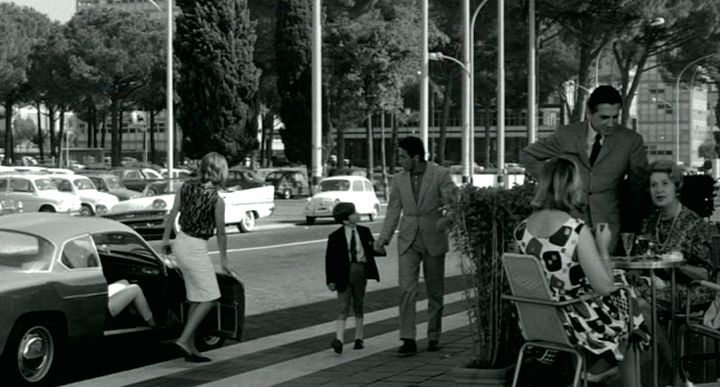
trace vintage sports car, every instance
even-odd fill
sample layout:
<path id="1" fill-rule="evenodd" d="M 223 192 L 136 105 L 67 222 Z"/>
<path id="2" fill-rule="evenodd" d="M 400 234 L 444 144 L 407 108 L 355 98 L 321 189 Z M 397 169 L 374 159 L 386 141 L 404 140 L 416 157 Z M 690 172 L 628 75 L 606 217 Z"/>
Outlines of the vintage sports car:
<path id="1" fill-rule="evenodd" d="M 0 200 L 10 199 L 23 202 L 23 212 L 58 212 L 74 214 L 76 215 L 80 213 L 81 205 L 80 199 L 74 195 L 67 193 L 58 191 L 56 186 L 51 180 L 49 175 L 17 174 L 13 175 L 0 175 Z"/>
<path id="2" fill-rule="evenodd" d="M 121 202 L 114 206 L 111 211 L 103 216 L 126 224 L 134 229 L 146 238 L 161 238 L 164 230 L 165 217 L 173 207 L 176 192 L 182 184 L 183 180 L 173 180 L 170 186 L 167 181 L 152 183 L 145 188 L 144 192 L 147 196 Z M 254 229 L 256 219 L 269 216 L 273 213 L 275 207 L 273 186 L 265 186 L 243 189 L 240 185 L 227 187 L 220 193 L 225 202 L 225 222 L 229 225 L 236 225 L 241 232 L 249 232 Z M 176 218 L 176 228 L 178 227 Z"/>
<path id="3" fill-rule="evenodd" d="M 367 215 L 370 221 L 373 221 L 378 215 L 380 211 L 380 204 L 373 187 L 369 180 L 363 177 L 347 175 L 348 176 L 338 176 L 326 178 L 320 181 L 316 192 L 312 197 L 308 198 L 304 212 L 307 224 L 312 225 L 318 217 L 332 217 L 332 212 L 335 205 L 340 202 L 352 202 L 355 206 L 358 213 L 362 215 Z"/>
<path id="4" fill-rule="evenodd" d="M 49 383 L 66 349 L 75 344 L 108 336 L 139 334 L 160 339 L 178 338 L 188 312 L 182 275 L 170 256 L 160 256 L 132 229 L 120 223 L 98 217 L 76 217 L 60 214 L 35 214 L 3 215 L 0 227 L 0 304 L 0 373 L 3 385 L 35 385 Z M 198 348 L 207 349 L 220 346 L 225 338 L 240 340 L 244 321 L 244 288 L 236 275 L 217 274 L 222 295 L 216 311 L 210 311 L 197 336 Z M 108 311 L 108 284 L 124 279 L 141 287 L 151 308 L 157 327 L 149 327 L 131 306 L 112 318 Z"/>
<path id="5" fill-rule="evenodd" d="M 91 216 L 104 214 L 120 201 L 115 195 L 98 191 L 93 183 L 88 177 L 80 175 L 72 175 L 52 175 L 50 178 L 60 192 L 66 192 L 74 195 L 80 198 L 82 206 L 80 216 Z"/>

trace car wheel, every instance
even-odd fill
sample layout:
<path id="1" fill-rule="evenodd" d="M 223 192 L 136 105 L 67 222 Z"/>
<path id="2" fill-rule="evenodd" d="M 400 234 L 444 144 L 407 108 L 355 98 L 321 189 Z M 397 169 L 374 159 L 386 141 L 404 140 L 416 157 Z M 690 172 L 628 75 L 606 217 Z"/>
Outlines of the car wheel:
<path id="1" fill-rule="evenodd" d="M 285 189 L 283 192 L 283 196 L 282 194 L 283 199 L 291 199 L 293 196 L 292 190 L 290 189 Z"/>
<path id="2" fill-rule="evenodd" d="M 225 341 L 225 338 L 209 334 L 203 334 L 197 333 L 195 340 L 195 344 L 197 349 L 202 352 L 222 347 Z"/>
<path id="3" fill-rule="evenodd" d="M 312 225 L 315 224 L 316 217 L 312 217 L 308 216 L 306 218 L 306 222 L 308 225 Z"/>
<path id="4" fill-rule="evenodd" d="M 43 205 L 39 210 L 39 212 L 56 212 L 55 208 L 53 206 L 47 205 Z"/>
<path id="5" fill-rule="evenodd" d="M 89 205 L 85 204 L 83 204 L 81 205 L 80 216 L 93 216 L 94 214 L 93 210 L 92 209 Z"/>
<path id="6" fill-rule="evenodd" d="M 59 358 L 55 356 L 58 350 L 56 337 L 48 324 L 26 320 L 21 322 L 13 329 L 6 346 L 4 362 L 9 376 L 15 382 L 20 385 L 36 385 L 47 384 L 51 378 L 54 370 L 55 364 Z"/>
<path id="7" fill-rule="evenodd" d="M 240 231 L 245 233 L 253 231 L 255 227 L 255 217 L 252 211 L 246 211 L 245 215 L 241 221 L 238 225 Z"/>

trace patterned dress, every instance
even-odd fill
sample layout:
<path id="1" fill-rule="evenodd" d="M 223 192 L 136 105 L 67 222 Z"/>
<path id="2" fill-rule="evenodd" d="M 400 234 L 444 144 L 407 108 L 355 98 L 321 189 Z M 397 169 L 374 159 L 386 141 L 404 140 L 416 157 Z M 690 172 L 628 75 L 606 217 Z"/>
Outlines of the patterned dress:
<path id="1" fill-rule="evenodd" d="M 641 229 L 641 234 L 649 236 L 651 241 L 654 245 L 653 252 L 657 254 L 664 254 L 673 251 L 681 251 L 686 262 L 690 265 L 707 269 L 710 274 L 715 267 L 712 257 L 712 247 L 709 227 L 701 217 L 691 210 L 683 206 L 676 220 L 671 219 L 663 219 L 659 210 L 644 220 Z M 686 286 L 691 280 L 678 272 L 676 276 L 677 290 L 677 296 L 681 306 L 685 304 L 687 290 Z M 706 304 L 712 301 L 715 295 L 710 289 L 702 288 L 700 292 L 693 292 L 692 304 Z M 658 300 L 669 303 L 671 299 L 671 288 L 668 283 L 667 287 L 660 289 L 656 289 Z M 645 299 L 650 299 L 651 290 L 646 281 L 636 284 L 638 291 Z M 658 276 L 665 279 L 671 278 L 668 273 L 659 272 Z"/>
<path id="2" fill-rule="evenodd" d="M 557 231 L 547 238 L 536 237 L 527 230 L 525 220 L 515 230 L 515 239 L 520 251 L 524 254 L 535 256 L 543 263 L 553 298 L 558 301 L 574 299 L 585 294 L 594 292 L 577 258 L 576 249 L 579 239 L 579 234 L 585 224 L 582 220 L 570 217 Z M 622 361 L 628 338 L 628 301 L 624 292 L 617 291 L 600 299 L 577 302 L 565 308 L 565 328 L 570 339 L 574 344 L 582 346 L 589 352 L 596 355 L 612 354 L 617 361 Z M 625 284 L 624 276 L 618 271 L 615 276 L 616 281 Z M 633 325 L 638 326 L 643 322 L 641 316 L 635 316 Z"/>

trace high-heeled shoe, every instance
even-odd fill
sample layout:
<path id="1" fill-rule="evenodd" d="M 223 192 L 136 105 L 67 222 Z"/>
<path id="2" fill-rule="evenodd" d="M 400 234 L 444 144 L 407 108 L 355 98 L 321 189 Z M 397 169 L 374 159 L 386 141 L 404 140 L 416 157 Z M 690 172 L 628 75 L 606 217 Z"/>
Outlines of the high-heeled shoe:
<path id="1" fill-rule="evenodd" d="M 186 362 L 200 363 L 211 362 L 213 359 L 200 355 L 191 353 L 184 347 L 177 343 L 173 343 L 177 350 L 182 354 Z"/>

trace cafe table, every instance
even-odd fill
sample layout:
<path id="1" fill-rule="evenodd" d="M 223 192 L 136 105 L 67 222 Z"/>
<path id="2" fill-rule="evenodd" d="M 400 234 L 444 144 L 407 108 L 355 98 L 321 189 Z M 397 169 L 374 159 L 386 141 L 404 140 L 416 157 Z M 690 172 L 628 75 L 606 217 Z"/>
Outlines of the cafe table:
<path id="1" fill-rule="evenodd" d="M 652 387 L 658 387 L 658 351 L 657 344 L 658 340 L 657 331 L 657 314 L 656 277 L 656 271 L 661 270 L 669 270 L 671 274 L 671 324 L 675 323 L 676 298 L 675 277 L 675 269 L 682 265 L 685 261 L 681 259 L 665 259 L 655 256 L 643 256 L 639 257 L 613 257 L 612 260 L 615 268 L 629 270 L 644 270 L 649 272 L 651 291 L 651 307 L 652 319 L 651 323 L 652 341 L 651 346 L 652 350 L 653 380 Z M 673 351 L 675 348 L 675 341 L 673 337 Z"/>

